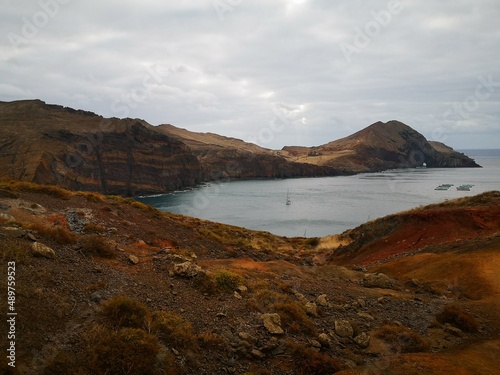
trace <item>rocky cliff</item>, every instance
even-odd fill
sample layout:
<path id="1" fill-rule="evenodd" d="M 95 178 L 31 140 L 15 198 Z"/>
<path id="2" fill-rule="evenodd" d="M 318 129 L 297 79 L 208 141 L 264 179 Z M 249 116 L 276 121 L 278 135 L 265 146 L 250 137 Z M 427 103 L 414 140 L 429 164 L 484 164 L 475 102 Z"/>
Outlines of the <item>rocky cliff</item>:
<path id="1" fill-rule="evenodd" d="M 185 144 L 156 130 L 156 128 L 141 120 L 125 119 L 106 119 L 93 113 L 47 104 L 40 100 L 0 103 L 0 177 L 56 185 L 75 190 L 97 191 L 109 194 L 134 195 L 169 191 L 189 187 L 201 182 L 201 169 L 198 161 Z"/>
<path id="2" fill-rule="evenodd" d="M 254 144 L 248 143 L 238 139 L 226 137 L 211 133 L 196 133 L 170 125 L 159 125 L 159 130 L 170 136 L 174 137 L 188 145 L 201 164 L 203 171 L 203 176 L 206 181 L 230 178 L 246 179 L 257 178 L 278 178 L 332 176 L 352 173 L 341 168 L 313 164 L 305 162 L 296 162 L 282 156 L 276 151 L 260 147 Z"/>
<path id="3" fill-rule="evenodd" d="M 470 158 L 441 143 L 427 141 L 424 136 L 407 125 L 397 121 L 390 121 L 386 123 L 378 122 L 347 137 L 316 147 L 309 148 L 305 147 L 284 147 L 280 154 L 290 160 L 337 168 L 343 168 L 357 172 L 370 172 L 396 168 L 420 167 L 424 165 L 431 168 L 440 167 L 444 168 L 451 167 L 481 167 Z"/>
<path id="4" fill-rule="evenodd" d="M 428 167 L 479 167 L 473 160 L 441 143 L 427 141 L 424 136 L 401 122 L 376 123 L 348 137 L 316 147 L 286 147 L 279 151 L 267 149 L 240 140 L 211 133 L 195 133 L 169 125 L 153 126 L 140 119 L 107 119 L 94 113 L 45 103 L 39 100 L 26 100 L 7 103 L 0 101 L 0 179 L 15 179 L 55 185 L 74 190 L 98 191 L 107 194 L 134 195 L 166 192 L 190 187 L 202 182 L 229 179 L 276 178 L 331 176 L 398 168 L 417 167 L 424 165 Z"/>

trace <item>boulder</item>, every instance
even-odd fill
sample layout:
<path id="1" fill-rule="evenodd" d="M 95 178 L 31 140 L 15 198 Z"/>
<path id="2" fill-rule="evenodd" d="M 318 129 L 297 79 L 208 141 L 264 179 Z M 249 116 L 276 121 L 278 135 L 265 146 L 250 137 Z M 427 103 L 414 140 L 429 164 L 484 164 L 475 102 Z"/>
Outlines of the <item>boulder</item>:
<path id="1" fill-rule="evenodd" d="M 34 242 L 31 247 L 32 252 L 33 256 L 39 257 L 43 257 L 51 259 L 55 259 L 56 255 L 55 251 L 51 248 L 43 244 L 38 242 Z"/>
<path id="2" fill-rule="evenodd" d="M 353 339 L 356 344 L 361 348 L 363 348 L 363 349 L 368 347 L 370 343 L 370 337 L 367 333 L 363 332 L 362 332 Z"/>
<path id="3" fill-rule="evenodd" d="M 330 347 L 331 343 L 331 340 L 327 333 L 322 333 L 318 335 L 318 341 L 320 342 L 323 347 Z"/>
<path id="4" fill-rule="evenodd" d="M 318 296 L 316 300 L 316 303 L 321 306 L 326 307 L 330 306 L 329 305 L 326 294 L 321 294 L 323 295 Z"/>
<path id="5" fill-rule="evenodd" d="M 276 313 L 266 313 L 268 314 L 263 314 L 262 313 L 261 318 L 265 327 L 268 331 L 268 332 L 272 334 L 279 335 L 283 334 L 284 332 L 281 326 L 281 320 L 280 316 Z"/>
<path id="6" fill-rule="evenodd" d="M 309 302 L 305 304 L 305 309 L 307 314 L 314 317 L 318 317 L 318 308 L 316 304 L 317 303 Z"/>
<path id="7" fill-rule="evenodd" d="M 352 337 L 354 332 L 354 330 L 352 326 L 348 320 L 335 320 L 334 324 L 335 332 L 338 336 L 343 337 Z"/>
<path id="8" fill-rule="evenodd" d="M 173 275 L 175 276 L 191 278 L 196 276 L 200 273 L 201 269 L 201 267 L 189 261 L 187 261 L 182 263 L 176 264 L 173 267 Z"/>

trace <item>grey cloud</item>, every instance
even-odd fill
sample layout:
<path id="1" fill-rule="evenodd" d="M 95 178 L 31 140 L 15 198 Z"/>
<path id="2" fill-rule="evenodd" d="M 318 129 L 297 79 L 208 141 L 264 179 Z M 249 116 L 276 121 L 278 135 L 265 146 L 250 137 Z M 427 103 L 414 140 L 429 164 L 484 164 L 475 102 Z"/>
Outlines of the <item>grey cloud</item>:
<path id="1" fill-rule="evenodd" d="M 475 94 L 481 78 L 491 76 L 494 82 L 500 82 L 500 31 L 497 25 L 500 14 L 500 4 L 496 0 L 430 2 L 402 0 L 402 11 L 392 17 L 348 62 L 341 48 L 343 43 L 354 45 L 357 32 L 365 30 L 380 12 L 387 10 L 391 1 L 365 1 L 287 0 L 267 1 L 187 0 L 170 4 L 153 0 L 134 1 L 78 2 L 73 0 L 59 6 L 59 12 L 22 45 L 14 49 L 8 38 L 9 33 L 22 34 L 23 19 L 31 20 L 40 9 L 39 3 L 7 1 L 7 7 L 0 17 L 0 73 L 3 79 L 0 89 L 0 100 L 11 100 L 36 97 L 46 101 L 89 110 L 108 116 L 126 115 L 145 119 L 153 124 L 170 123 L 196 131 L 209 131 L 259 142 L 266 147 L 279 148 L 287 144 L 315 145 L 347 135 L 379 120 L 400 119 L 431 138 L 445 134 L 452 147 L 496 147 L 500 143 L 499 112 L 500 84 L 478 99 Z M 268 138 L 260 137 L 275 125 L 277 116 L 283 116 L 285 126 Z M 147 79 L 153 68 L 161 75 L 161 79 Z M 222 16 L 215 5 L 221 3 L 229 6 Z"/>

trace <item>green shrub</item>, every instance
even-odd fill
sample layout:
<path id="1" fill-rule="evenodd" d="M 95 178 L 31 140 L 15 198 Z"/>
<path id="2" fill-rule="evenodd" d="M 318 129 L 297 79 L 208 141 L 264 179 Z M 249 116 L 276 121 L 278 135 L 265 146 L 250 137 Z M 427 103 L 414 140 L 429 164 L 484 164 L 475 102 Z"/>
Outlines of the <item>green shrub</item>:
<path id="1" fill-rule="evenodd" d="M 152 315 L 152 319 L 151 330 L 158 336 L 160 340 L 168 346 L 176 348 L 192 348 L 196 346 L 196 337 L 193 331 L 191 324 L 180 316 L 172 312 L 160 311 L 155 311 Z"/>
<path id="2" fill-rule="evenodd" d="M 442 312 L 436 316 L 436 319 L 442 324 L 448 323 L 464 331 L 469 332 L 477 332 L 480 326 L 475 317 L 454 305 L 448 305 L 444 307 Z"/>
<path id="3" fill-rule="evenodd" d="M 94 347 L 90 364 L 91 372 L 96 374 L 119 375 L 127 374 L 130 375 L 147 375 L 156 373 L 157 358 L 161 347 L 157 337 L 140 329 L 130 328 L 123 328 L 117 331 L 101 337 Z"/>
<path id="4" fill-rule="evenodd" d="M 104 302 L 103 309 L 103 314 L 114 327 L 145 328 L 148 324 L 150 320 L 150 313 L 147 307 L 142 303 L 128 296 L 118 295 Z"/>
<path id="5" fill-rule="evenodd" d="M 235 291 L 238 286 L 243 285 L 243 278 L 239 275 L 235 273 L 228 270 L 220 270 L 215 273 L 214 277 L 218 288 L 218 289 L 224 292 L 231 292 Z"/>

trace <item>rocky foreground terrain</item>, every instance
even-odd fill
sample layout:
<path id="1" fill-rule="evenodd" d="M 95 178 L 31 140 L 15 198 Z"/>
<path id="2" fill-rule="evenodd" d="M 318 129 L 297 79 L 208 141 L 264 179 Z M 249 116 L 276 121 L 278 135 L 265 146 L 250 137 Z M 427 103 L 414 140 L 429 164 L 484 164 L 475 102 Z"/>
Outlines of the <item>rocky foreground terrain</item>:
<path id="1" fill-rule="evenodd" d="M 266 149 L 240 140 L 209 133 L 195 133 L 169 125 L 153 126 L 140 119 L 108 119 L 91 112 L 48 104 L 38 99 L 10 102 L 0 102 L 0 179 L 12 179 L 59 186 L 65 189 L 131 196 L 152 193 L 162 193 L 191 187 L 203 182 L 230 179 L 275 178 L 332 176 L 397 168 L 418 167 L 425 163 L 428 167 L 479 167 L 472 159 L 442 144 L 430 142 L 410 127 L 399 122 L 376 123 L 348 137 L 316 147 L 287 147 L 278 151 Z"/>
<path id="2" fill-rule="evenodd" d="M 13 374 L 438 374 L 498 374 L 500 351 L 499 323 L 500 303 L 500 191 L 422 208 L 376 220 L 337 236 L 321 238 L 286 238 L 157 211 L 131 199 L 85 192 L 72 192 L 55 187 L 12 181 L 0 183 L 0 254 L 2 275 L 6 275 L 8 262 L 15 262 L 16 313 L 15 368 L 10 368 L 4 355 L 0 371 Z M 7 353 L 7 319 L 2 319 L 0 345 L 3 353 Z M 9 304 L 2 297 L 0 308 L 5 315 Z"/>

